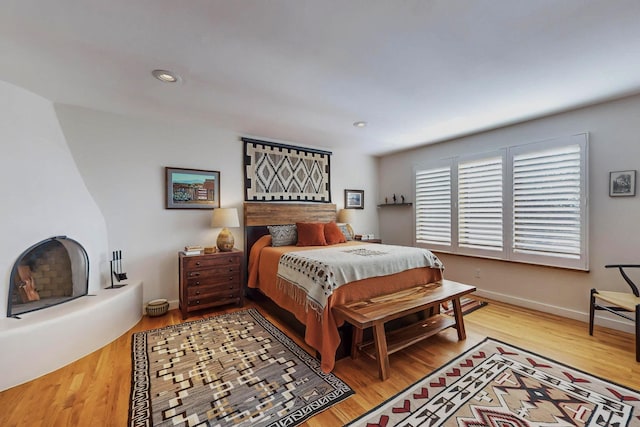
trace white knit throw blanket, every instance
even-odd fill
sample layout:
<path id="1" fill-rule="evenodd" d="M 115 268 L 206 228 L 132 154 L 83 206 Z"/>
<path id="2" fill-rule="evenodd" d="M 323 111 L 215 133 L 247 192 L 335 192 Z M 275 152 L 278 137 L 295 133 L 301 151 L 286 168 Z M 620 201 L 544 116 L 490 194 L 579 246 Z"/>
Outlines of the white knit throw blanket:
<path id="1" fill-rule="evenodd" d="M 278 285 L 288 292 L 299 303 L 304 303 L 306 308 L 311 308 L 321 313 L 326 305 L 329 297 L 337 288 L 347 283 L 363 279 L 394 274 L 410 269 L 425 267 L 444 269 L 440 260 L 428 250 L 420 248 L 390 245 L 372 244 L 360 246 L 341 246 L 286 253 L 281 256 L 278 267 Z M 295 289 L 291 289 L 287 284 L 295 285 Z"/>

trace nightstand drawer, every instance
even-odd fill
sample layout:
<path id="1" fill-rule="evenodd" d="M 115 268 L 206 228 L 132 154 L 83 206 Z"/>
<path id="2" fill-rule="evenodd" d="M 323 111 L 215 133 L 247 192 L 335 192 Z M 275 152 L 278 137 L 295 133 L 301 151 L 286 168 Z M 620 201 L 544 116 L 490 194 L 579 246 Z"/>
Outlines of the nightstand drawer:
<path id="1" fill-rule="evenodd" d="M 205 277 L 198 277 L 187 279 L 187 287 L 188 289 L 200 287 L 204 286 L 217 285 L 224 285 L 233 284 L 237 287 L 239 287 L 240 281 L 240 272 L 239 272 L 211 276 Z"/>
<path id="2" fill-rule="evenodd" d="M 215 297 L 219 299 L 227 297 L 236 297 L 240 294 L 240 289 L 237 284 L 233 285 L 224 285 L 206 286 L 202 286 L 195 288 L 189 288 L 189 297 L 188 295 L 189 305 L 198 300 L 205 300 L 212 297 Z"/>
<path id="3" fill-rule="evenodd" d="M 221 305 L 232 304 L 242 304 L 242 299 L 239 295 L 234 297 L 226 298 L 222 299 L 219 297 L 210 298 L 198 300 L 198 302 L 194 301 L 193 305 L 189 305 L 185 304 L 185 306 L 180 308 L 187 313 L 194 311 L 198 311 L 202 310 L 206 308 L 210 308 L 217 307 Z"/>
<path id="4" fill-rule="evenodd" d="M 192 283 L 193 280 L 199 280 L 216 279 L 218 278 L 223 279 L 229 276 L 240 275 L 240 266 L 227 266 L 223 267 L 217 268 L 212 268 L 204 270 L 187 271 L 186 276 L 188 283 Z"/>
<path id="5" fill-rule="evenodd" d="M 206 268 L 223 266 L 227 265 L 236 266 L 240 266 L 240 258 L 236 256 L 217 255 L 215 254 L 213 255 L 208 255 L 192 257 L 188 257 L 184 259 L 185 270 L 196 270 Z"/>

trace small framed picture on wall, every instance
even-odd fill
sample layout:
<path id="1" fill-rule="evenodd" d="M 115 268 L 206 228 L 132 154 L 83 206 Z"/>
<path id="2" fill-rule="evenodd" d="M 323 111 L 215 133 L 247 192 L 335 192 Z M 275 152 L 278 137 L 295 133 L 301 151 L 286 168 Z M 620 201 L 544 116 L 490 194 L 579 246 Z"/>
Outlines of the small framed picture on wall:
<path id="1" fill-rule="evenodd" d="M 636 170 L 626 170 L 624 171 L 618 171 L 610 172 L 609 177 L 609 197 L 635 196 Z"/>
<path id="2" fill-rule="evenodd" d="M 364 209 L 364 190 L 353 190 L 345 189 L 345 209 Z"/>

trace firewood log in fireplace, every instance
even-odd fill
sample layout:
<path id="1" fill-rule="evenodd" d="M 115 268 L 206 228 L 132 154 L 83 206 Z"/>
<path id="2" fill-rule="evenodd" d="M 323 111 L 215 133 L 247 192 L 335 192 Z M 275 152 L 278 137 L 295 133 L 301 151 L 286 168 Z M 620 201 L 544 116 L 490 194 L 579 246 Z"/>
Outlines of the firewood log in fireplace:
<path id="1" fill-rule="evenodd" d="M 35 286 L 35 281 L 32 275 L 32 271 L 29 265 L 19 265 L 18 268 L 18 274 L 20 278 L 18 285 L 18 289 L 20 297 L 23 303 L 40 300 L 40 297 L 37 290 Z"/>

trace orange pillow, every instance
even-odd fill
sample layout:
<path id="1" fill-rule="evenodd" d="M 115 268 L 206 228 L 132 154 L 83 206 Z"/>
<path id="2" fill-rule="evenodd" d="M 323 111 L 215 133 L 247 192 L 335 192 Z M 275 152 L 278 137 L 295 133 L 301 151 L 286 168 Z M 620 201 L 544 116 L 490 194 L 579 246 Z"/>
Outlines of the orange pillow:
<path id="1" fill-rule="evenodd" d="M 324 223 L 296 223 L 296 226 L 298 235 L 297 246 L 322 246 L 327 245 L 324 233 Z"/>
<path id="2" fill-rule="evenodd" d="M 346 242 L 346 238 L 340 229 L 335 222 L 324 223 L 324 234 L 326 242 L 329 245 L 337 244 Z"/>

